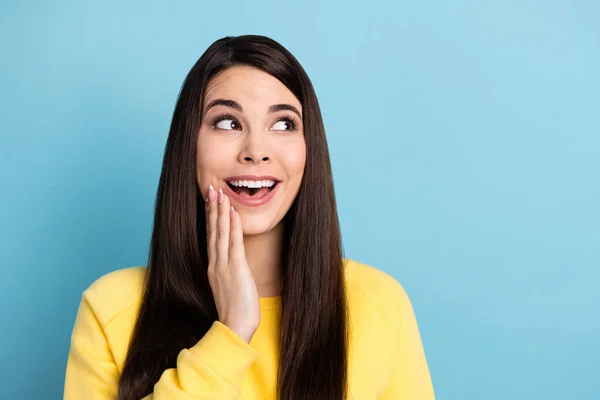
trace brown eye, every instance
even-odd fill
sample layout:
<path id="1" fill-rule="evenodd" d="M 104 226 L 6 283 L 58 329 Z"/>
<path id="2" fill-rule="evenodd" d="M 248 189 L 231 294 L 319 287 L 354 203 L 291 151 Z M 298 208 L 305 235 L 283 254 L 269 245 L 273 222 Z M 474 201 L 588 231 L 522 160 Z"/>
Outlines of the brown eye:
<path id="1" fill-rule="evenodd" d="M 229 118 L 225 118 L 218 121 L 215 125 L 217 128 L 225 130 L 235 130 L 239 128 L 239 124 L 234 120 Z"/>
<path id="2" fill-rule="evenodd" d="M 279 120 L 274 124 L 272 129 L 275 130 L 282 130 L 284 131 L 289 130 L 293 130 L 295 129 L 294 125 L 290 121 L 284 120 Z"/>

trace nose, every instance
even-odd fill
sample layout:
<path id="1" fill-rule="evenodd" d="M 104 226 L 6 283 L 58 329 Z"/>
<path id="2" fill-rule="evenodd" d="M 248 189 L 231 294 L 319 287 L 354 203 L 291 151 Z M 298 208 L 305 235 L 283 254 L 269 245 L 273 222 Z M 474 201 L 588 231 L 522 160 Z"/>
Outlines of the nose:
<path id="1" fill-rule="evenodd" d="M 254 160 L 260 160 L 264 162 L 266 162 L 270 161 L 269 157 L 267 156 L 260 157 L 258 158 L 254 158 L 250 156 L 245 156 L 244 158 L 244 162 L 247 163 L 253 164 L 257 164 L 260 163 Z"/>
<path id="2" fill-rule="evenodd" d="M 243 147 L 239 155 L 239 161 L 244 164 L 250 164 L 271 163 L 271 158 L 265 142 L 260 138 L 261 134 L 257 132 L 247 134 Z"/>

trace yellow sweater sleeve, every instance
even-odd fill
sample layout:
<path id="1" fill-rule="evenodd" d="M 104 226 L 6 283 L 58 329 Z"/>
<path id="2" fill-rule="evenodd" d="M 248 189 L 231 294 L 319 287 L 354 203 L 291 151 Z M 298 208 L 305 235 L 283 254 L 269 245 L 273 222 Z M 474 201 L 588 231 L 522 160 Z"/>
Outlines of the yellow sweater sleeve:
<path id="1" fill-rule="evenodd" d="M 176 368 L 166 369 L 154 387 L 153 393 L 146 396 L 143 400 L 184 400 L 215 398 L 228 400 L 239 398 L 242 381 L 250 367 L 258 356 L 258 352 L 240 337 L 219 321 L 215 321 L 205 336 L 191 348 L 181 350 L 177 357 Z M 118 388 L 119 372 L 104 331 L 89 302 L 84 295 L 78 311 L 71 338 L 71 343 L 66 370 L 64 392 L 64 400 L 115 400 Z"/>
<path id="2" fill-rule="evenodd" d="M 390 380 L 378 399 L 385 400 L 409 399 L 414 400 L 435 400 L 432 382 L 419 330 L 413 308 L 410 299 L 401 286 L 394 303 L 396 304 L 395 313 L 399 321 L 393 368 Z"/>

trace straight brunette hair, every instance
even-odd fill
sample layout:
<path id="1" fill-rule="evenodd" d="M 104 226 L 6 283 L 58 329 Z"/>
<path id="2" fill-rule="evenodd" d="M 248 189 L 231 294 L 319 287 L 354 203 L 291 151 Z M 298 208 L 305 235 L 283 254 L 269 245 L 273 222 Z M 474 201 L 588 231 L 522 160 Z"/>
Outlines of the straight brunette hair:
<path id="1" fill-rule="evenodd" d="M 303 109 L 303 123 L 307 154 L 304 173 L 299 192 L 284 220 L 285 234 L 282 256 L 283 280 L 277 395 L 280 400 L 341 400 L 346 398 L 347 380 L 348 309 L 344 279 L 344 262 L 329 153 L 321 114 L 317 98 L 308 76 L 296 58 L 280 44 L 266 36 L 244 35 L 219 39 L 210 46 L 190 70 L 181 88 L 174 111 L 166 146 L 156 200 L 152 235 L 140 309 L 119 383 L 118 396 L 119 400 L 138 400 L 153 392 L 153 387 L 167 368 L 176 368 L 176 357 L 182 349 L 194 346 L 207 332 L 218 316 L 207 274 L 208 259 L 206 241 L 204 202 L 197 184 L 195 167 L 197 138 L 201 123 L 205 89 L 210 79 L 221 71 L 236 65 L 252 66 L 268 73 L 283 83 L 299 100 Z"/>

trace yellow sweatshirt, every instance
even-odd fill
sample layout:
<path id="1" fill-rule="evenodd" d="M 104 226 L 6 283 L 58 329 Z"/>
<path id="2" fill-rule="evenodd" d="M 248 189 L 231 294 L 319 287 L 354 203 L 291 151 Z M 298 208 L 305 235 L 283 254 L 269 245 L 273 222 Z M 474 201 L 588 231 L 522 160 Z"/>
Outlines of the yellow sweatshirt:
<path id="1" fill-rule="evenodd" d="M 434 400 L 434 393 L 419 331 L 411 303 L 401 285 L 390 275 L 373 267 L 347 259 L 345 275 L 351 320 L 348 365 L 348 400 Z M 221 399 L 260 400 L 277 399 L 275 393 L 278 359 L 276 344 L 281 311 L 280 297 L 260 298 L 261 314 L 260 325 L 249 343 L 216 320 L 205 336 L 189 349 L 182 349 L 178 356 L 176 368 L 166 369 L 156 384 L 153 392 L 142 400 L 166 400 Z M 141 298 L 144 267 L 132 267 L 111 272 L 98 279 L 83 294 L 71 338 L 71 346 L 67 361 L 64 394 L 64 400 L 112 400 L 116 398 L 118 380 L 124 364 L 130 336 L 134 326 Z"/>

